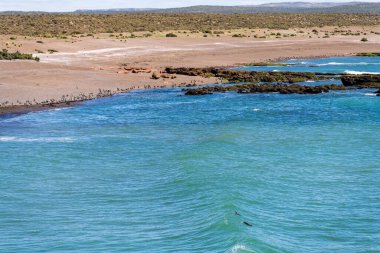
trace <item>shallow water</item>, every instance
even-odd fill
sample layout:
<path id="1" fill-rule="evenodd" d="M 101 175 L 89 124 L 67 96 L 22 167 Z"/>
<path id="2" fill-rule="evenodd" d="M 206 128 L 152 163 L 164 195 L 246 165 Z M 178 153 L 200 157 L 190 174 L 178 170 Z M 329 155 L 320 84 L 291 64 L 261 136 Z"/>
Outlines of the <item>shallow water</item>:
<path id="1" fill-rule="evenodd" d="M 371 95 L 374 90 L 341 91 L 315 95 L 245 94 L 228 93 L 205 96 L 185 96 L 177 89 L 140 91 L 85 103 L 79 107 L 34 113 L 0 119 L 0 225 L 0 252 L 41 252 L 45 251 L 98 252 L 380 252 L 380 169 L 378 161 L 380 154 L 380 98 Z M 252 227 L 246 226 L 243 221 L 250 223 Z"/>
<path id="2" fill-rule="evenodd" d="M 309 72 L 332 73 L 339 73 L 356 74 L 367 73 L 376 74 L 380 74 L 380 57 L 329 57 L 331 58 L 309 59 L 295 59 L 282 62 L 280 63 L 289 64 L 288 66 L 252 66 L 240 67 L 236 69 L 258 71 L 280 71 L 303 72 Z"/>

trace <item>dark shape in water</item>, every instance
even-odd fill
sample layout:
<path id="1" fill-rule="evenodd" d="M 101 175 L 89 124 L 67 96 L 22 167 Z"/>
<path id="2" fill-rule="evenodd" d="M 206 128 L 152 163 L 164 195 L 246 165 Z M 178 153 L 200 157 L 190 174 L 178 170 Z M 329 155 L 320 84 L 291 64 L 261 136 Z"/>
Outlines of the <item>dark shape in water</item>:
<path id="1" fill-rule="evenodd" d="M 247 226 L 252 227 L 253 225 L 245 221 L 242 223 L 245 224 Z"/>
<path id="2" fill-rule="evenodd" d="M 242 215 L 236 211 L 235 210 L 235 215 L 240 216 Z"/>

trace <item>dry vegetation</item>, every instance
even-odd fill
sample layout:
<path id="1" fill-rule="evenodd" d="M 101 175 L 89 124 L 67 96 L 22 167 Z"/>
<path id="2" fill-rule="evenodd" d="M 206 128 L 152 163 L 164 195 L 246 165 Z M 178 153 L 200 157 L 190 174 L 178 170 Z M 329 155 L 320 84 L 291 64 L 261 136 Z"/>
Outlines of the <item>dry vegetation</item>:
<path id="1" fill-rule="evenodd" d="M 32 60 L 37 61 L 41 60 L 37 57 L 33 57 L 33 55 L 32 54 L 28 54 L 17 52 L 19 51 L 12 53 L 5 49 L 2 49 L 2 51 L 0 51 L 0 60 Z"/>
<path id="2" fill-rule="evenodd" d="M 114 33 L 148 31 L 167 31 L 180 30 L 197 31 L 239 29 L 243 28 L 254 29 L 261 28 L 278 29 L 301 28 L 312 27 L 335 26 L 341 27 L 346 26 L 367 26 L 380 25 L 380 14 L 270 14 L 166 14 L 142 13 L 140 14 L 123 14 L 103 15 L 99 14 L 95 15 L 85 14 L 52 14 L 30 15 L 8 15 L 1 16 L 0 23 L 0 34 L 8 34 L 28 36 L 42 36 L 46 37 L 63 36 L 83 34 Z"/>

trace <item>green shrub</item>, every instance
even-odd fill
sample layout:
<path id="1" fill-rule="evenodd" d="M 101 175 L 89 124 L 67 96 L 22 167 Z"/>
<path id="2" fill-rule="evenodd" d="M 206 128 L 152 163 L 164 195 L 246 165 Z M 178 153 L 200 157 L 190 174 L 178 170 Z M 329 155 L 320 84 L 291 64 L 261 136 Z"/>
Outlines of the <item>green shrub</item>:
<path id="1" fill-rule="evenodd" d="M 11 53 L 7 51 L 9 50 L 3 49 L 4 50 L 0 51 L 0 60 L 15 60 L 19 59 L 20 60 L 34 60 L 38 62 L 40 59 L 37 57 L 33 57 L 33 55 L 31 54 L 27 54 L 21 53 L 18 51 L 14 53 Z"/>

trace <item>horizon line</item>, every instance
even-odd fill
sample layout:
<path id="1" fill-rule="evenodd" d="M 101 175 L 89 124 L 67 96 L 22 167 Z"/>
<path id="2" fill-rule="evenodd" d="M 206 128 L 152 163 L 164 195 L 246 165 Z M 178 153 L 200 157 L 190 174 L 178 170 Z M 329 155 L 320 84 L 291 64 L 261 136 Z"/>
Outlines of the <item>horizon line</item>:
<path id="1" fill-rule="evenodd" d="M 104 8 L 79 8 L 68 10 L 63 11 L 55 10 L 24 10 L 16 9 L 0 10 L 0 13 L 9 12 L 31 12 L 54 13 L 70 13 L 78 11 L 95 11 L 118 10 L 142 10 L 140 11 L 149 10 L 157 10 L 178 9 L 192 7 L 211 7 L 209 6 L 216 7 L 251 7 L 268 5 L 273 4 L 299 3 L 312 4 L 341 4 L 339 5 L 350 4 L 370 3 L 376 4 L 376 3 L 380 4 L 380 2 L 375 0 L 353 1 L 310 1 L 293 1 L 287 1 L 273 2 L 269 1 L 264 3 L 252 4 L 240 4 L 236 5 L 220 4 L 200 4 L 186 5 L 174 7 L 151 7 L 153 8 L 145 7 L 118 7 L 112 8 L 114 7 Z M 296 8 L 305 8 L 303 9 L 314 8 L 312 7 L 293 7 Z M 330 8 L 328 7 L 315 7 L 318 8 Z"/>

